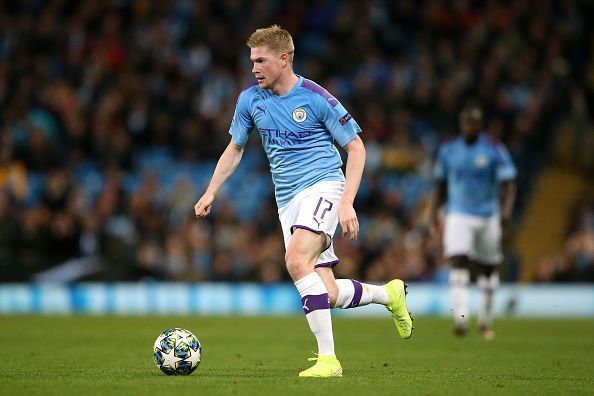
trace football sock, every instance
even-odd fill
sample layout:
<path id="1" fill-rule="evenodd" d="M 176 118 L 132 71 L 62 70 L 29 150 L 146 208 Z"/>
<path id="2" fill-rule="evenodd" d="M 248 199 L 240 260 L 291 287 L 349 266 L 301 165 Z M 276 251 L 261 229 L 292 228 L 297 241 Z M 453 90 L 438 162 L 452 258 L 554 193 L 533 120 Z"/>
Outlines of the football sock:
<path id="1" fill-rule="evenodd" d="M 384 286 L 380 286 L 363 283 L 352 279 L 337 279 L 336 281 L 339 290 L 336 302 L 335 307 L 344 309 L 367 305 L 371 303 L 383 304 L 384 305 L 388 304 L 388 296 Z"/>
<path id="2" fill-rule="evenodd" d="M 479 324 L 484 326 L 491 327 L 492 325 L 492 300 L 495 289 L 499 286 L 499 275 L 497 271 L 493 271 L 489 276 L 482 275 L 482 274 L 477 277 L 477 283 L 483 297 L 483 299 L 479 313 Z"/>
<path id="3" fill-rule="evenodd" d="M 318 274 L 314 272 L 298 280 L 295 284 L 300 295 L 303 309 L 310 328 L 316 338 L 318 345 L 318 354 L 323 355 L 335 356 L 335 354 L 328 292 L 322 280 Z"/>
<path id="4" fill-rule="evenodd" d="M 470 270 L 463 268 L 451 268 L 449 274 L 449 281 L 451 296 L 453 304 L 454 321 L 457 326 L 466 327 L 469 319 L 469 292 Z"/>

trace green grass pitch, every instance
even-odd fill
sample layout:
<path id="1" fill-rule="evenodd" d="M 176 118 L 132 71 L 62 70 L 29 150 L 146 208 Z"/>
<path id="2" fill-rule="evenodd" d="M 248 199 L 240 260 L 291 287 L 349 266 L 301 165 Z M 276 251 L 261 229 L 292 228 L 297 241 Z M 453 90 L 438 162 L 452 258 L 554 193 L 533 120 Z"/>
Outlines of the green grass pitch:
<path id="1" fill-rule="evenodd" d="M 297 373 L 312 363 L 307 362 L 315 343 L 303 317 L 263 318 L 164 317 L 0 316 L 0 394 L 13 396 L 22 394 L 85 395 L 274 395 L 461 395 L 519 394 L 558 395 L 592 394 L 594 387 L 594 320 L 548 320 L 502 319 L 496 322 L 497 338 L 491 342 L 484 341 L 474 331 L 462 340 L 451 335 L 449 320 L 441 318 L 416 318 L 414 336 L 409 340 L 400 340 L 390 319 L 334 318 L 334 329 L 337 354 L 343 365 L 344 377 L 333 379 L 298 379 Z M 203 343 L 203 362 L 196 372 L 187 377 L 165 376 L 152 363 L 152 345 L 159 332 L 171 327 L 182 327 L 193 331 Z"/>

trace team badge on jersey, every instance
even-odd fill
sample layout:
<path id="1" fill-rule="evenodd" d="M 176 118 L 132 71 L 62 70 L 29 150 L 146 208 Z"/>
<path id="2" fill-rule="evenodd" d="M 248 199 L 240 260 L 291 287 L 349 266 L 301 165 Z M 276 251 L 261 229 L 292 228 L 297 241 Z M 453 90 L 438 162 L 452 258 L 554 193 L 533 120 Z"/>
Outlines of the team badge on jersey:
<path id="1" fill-rule="evenodd" d="M 302 108 L 297 108 L 293 110 L 292 116 L 295 121 L 300 123 L 306 120 L 307 116 L 307 115 L 306 111 Z"/>
<path id="2" fill-rule="evenodd" d="M 485 155 L 479 154 L 475 159 L 475 165 L 480 168 L 484 168 L 487 164 L 487 158 Z"/>

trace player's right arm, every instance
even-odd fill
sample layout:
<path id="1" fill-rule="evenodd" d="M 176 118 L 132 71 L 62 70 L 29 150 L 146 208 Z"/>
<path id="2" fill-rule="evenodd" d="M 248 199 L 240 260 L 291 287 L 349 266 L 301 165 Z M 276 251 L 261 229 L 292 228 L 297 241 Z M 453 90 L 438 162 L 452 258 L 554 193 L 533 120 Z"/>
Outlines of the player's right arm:
<path id="1" fill-rule="evenodd" d="M 203 195 L 194 206 L 196 217 L 202 218 L 206 216 L 210 213 L 214 199 L 216 194 L 229 177 L 233 174 L 240 162 L 244 151 L 244 147 L 235 144 L 232 139 L 220 157 L 210 182 L 205 193 Z"/>
<path id="2" fill-rule="evenodd" d="M 206 216 L 210 213 L 215 196 L 221 187 L 234 172 L 239 164 L 244 152 L 244 147 L 247 142 L 250 132 L 254 127 L 254 123 L 249 111 L 250 91 L 248 88 L 242 92 L 238 98 L 234 114 L 229 131 L 229 133 L 232 137 L 228 145 L 220 157 L 210 182 L 206 191 L 194 206 L 196 217 L 201 218 Z"/>

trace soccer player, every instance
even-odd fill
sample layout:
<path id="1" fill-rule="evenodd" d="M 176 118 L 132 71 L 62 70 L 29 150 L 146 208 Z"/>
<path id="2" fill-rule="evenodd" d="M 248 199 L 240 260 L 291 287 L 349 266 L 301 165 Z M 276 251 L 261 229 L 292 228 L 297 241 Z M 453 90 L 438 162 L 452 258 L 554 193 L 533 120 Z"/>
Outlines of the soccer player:
<path id="1" fill-rule="evenodd" d="M 332 269 L 339 261 L 333 250 L 332 238 L 340 221 L 343 237 L 357 238 L 359 225 L 353 204 L 362 176 L 365 159 L 365 147 L 358 134 L 362 129 L 337 99 L 316 83 L 294 73 L 293 66 L 294 44 L 290 33 L 275 25 L 271 27 L 256 30 L 247 41 L 256 82 L 239 95 L 230 129 L 231 140 L 221 156 L 206 191 L 195 205 L 195 215 L 200 218 L 208 215 L 217 192 L 235 170 L 241 160 L 245 145 L 252 130 L 259 134 L 269 161 L 286 249 L 285 260 L 287 269 L 301 297 L 302 305 L 309 327 L 317 340 L 318 352 L 314 366 L 299 373 L 299 377 L 342 377 L 342 367 L 335 355 L 330 307 L 349 308 L 375 303 L 385 305 L 391 313 L 401 338 L 410 338 L 413 324 L 405 303 L 405 286 L 401 280 L 394 279 L 382 287 L 348 279 L 335 279 Z M 346 178 L 341 169 L 342 163 L 335 141 L 347 152 Z"/>
<path id="2" fill-rule="evenodd" d="M 462 110 L 459 117 L 459 125 L 462 133 L 458 138 L 444 143 L 439 148 L 434 169 L 434 176 L 437 181 L 436 197 L 434 205 L 430 209 L 430 218 L 435 218 L 437 208 L 446 202 L 446 213 L 443 239 L 444 255 L 450 260 L 449 284 L 453 303 L 454 321 L 454 334 L 463 336 L 467 332 L 469 316 L 469 288 L 471 263 L 476 264 L 477 270 L 477 282 L 483 298 L 479 316 L 479 329 L 485 339 L 491 340 L 495 334 L 492 328 L 492 316 L 491 311 L 493 294 L 499 283 L 498 265 L 503 261 L 501 242 L 503 233 L 511 216 L 516 190 L 516 169 L 505 146 L 482 132 L 482 111 L 478 105 L 471 103 Z"/>

